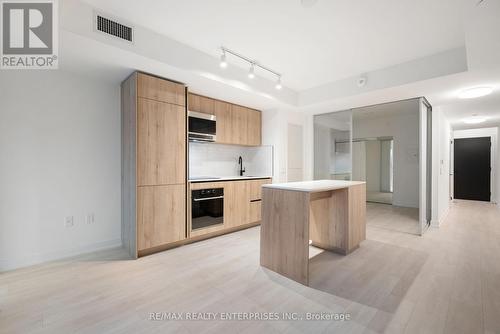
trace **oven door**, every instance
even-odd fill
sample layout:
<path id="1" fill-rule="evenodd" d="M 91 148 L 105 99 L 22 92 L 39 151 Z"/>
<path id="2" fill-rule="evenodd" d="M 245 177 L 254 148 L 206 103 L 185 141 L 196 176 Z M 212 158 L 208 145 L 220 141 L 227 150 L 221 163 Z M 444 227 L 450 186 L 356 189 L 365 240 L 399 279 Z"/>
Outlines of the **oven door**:
<path id="1" fill-rule="evenodd" d="M 188 114 L 188 129 L 189 139 L 193 141 L 207 141 L 211 142 L 215 141 L 216 137 L 216 116 L 197 112 L 190 111 Z"/>
<path id="2" fill-rule="evenodd" d="M 192 190 L 192 210 L 191 229 L 192 231 L 217 225 L 223 224 L 224 204 L 223 187 L 214 189 Z"/>

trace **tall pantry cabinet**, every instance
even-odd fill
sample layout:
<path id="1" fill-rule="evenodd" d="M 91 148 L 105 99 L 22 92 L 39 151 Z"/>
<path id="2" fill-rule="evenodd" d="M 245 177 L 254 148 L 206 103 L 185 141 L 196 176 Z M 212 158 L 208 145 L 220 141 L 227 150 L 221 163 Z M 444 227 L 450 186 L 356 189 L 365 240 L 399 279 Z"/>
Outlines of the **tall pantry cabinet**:
<path id="1" fill-rule="evenodd" d="M 133 258 L 157 251 L 186 239 L 186 116 L 186 89 L 185 85 L 139 72 L 135 72 L 122 83 L 122 238 L 123 244 Z"/>

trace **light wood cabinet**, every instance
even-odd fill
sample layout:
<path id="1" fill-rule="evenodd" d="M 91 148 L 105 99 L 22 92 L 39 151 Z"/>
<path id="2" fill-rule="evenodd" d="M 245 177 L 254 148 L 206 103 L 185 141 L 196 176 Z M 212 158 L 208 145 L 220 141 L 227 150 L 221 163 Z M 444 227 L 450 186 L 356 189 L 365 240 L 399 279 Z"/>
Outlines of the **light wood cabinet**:
<path id="1" fill-rule="evenodd" d="M 186 124 L 187 120 L 185 86 L 181 84 L 142 73 L 136 72 L 122 83 L 122 238 L 123 244 L 133 258 L 156 251 L 186 238 Z"/>
<path id="2" fill-rule="evenodd" d="M 260 222 L 261 218 L 261 211 L 262 185 L 273 182 L 269 179 L 247 180 L 226 181 L 191 183 L 190 190 L 220 188 L 224 189 L 224 224 L 188 232 L 190 238 L 194 238 L 208 234 L 215 233 L 223 233 L 226 231 L 231 231 L 239 227 Z M 191 201 L 191 193 L 188 194 L 188 205 Z M 188 227 L 190 230 L 190 218 L 188 218 L 189 223 Z M 190 207 L 187 211 L 190 212 Z"/>
<path id="3" fill-rule="evenodd" d="M 188 93 L 188 110 L 211 114 L 215 114 L 217 118 L 217 129 L 216 142 L 223 144 L 232 144 L 248 146 L 261 146 L 262 126 L 261 112 L 260 111 L 218 100 L 191 93 Z"/>
<path id="4" fill-rule="evenodd" d="M 188 110 L 190 111 L 194 111 L 213 115 L 214 113 L 215 115 L 215 104 L 216 100 L 210 98 L 190 93 L 188 95 Z"/>
<path id="5" fill-rule="evenodd" d="M 250 109 L 247 109 L 247 145 L 254 146 L 261 146 L 261 113 L 262 112 Z"/>
<path id="6" fill-rule="evenodd" d="M 216 127 L 216 142 L 224 144 L 233 144 L 233 136 L 234 136 L 232 115 L 231 104 L 221 101 L 216 100 L 215 103 Z"/>
<path id="7" fill-rule="evenodd" d="M 248 201 L 249 205 L 248 208 L 249 212 L 248 215 L 250 223 L 259 222 L 261 219 L 262 197 L 262 185 L 272 183 L 271 179 L 264 179 L 260 180 L 253 180 L 247 181 L 248 185 Z"/>
<path id="8" fill-rule="evenodd" d="M 155 185 L 178 184 L 185 182 L 186 141 L 185 121 L 186 123 L 185 108 L 181 106 L 140 98 L 138 99 L 137 120 L 137 185 Z"/>
<path id="9" fill-rule="evenodd" d="M 233 143 L 240 145 L 248 145 L 248 109 L 244 107 L 236 105 L 231 106 L 232 117 L 232 121 L 231 125 L 233 130 Z"/>
<path id="10" fill-rule="evenodd" d="M 248 182 L 244 181 L 236 181 L 232 182 L 228 182 L 227 186 L 224 190 L 224 224 L 226 228 L 241 226 L 249 223 L 248 218 L 248 186 Z"/>
<path id="11" fill-rule="evenodd" d="M 137 97 L 145 98 L 158 101 L 184 106 L 185 104 L 185 86 L 181 84 L 146 74 L 142 73 L 137 73 L 135 74 L 137 82 Z"/>
<path id="12" fill-rule="evenodd" d="M 262 198 L 262 185 L 272 183 L 271 179 L 260 179 L 256 180 L 251 180 L 247 181 L 249 184 L 249 199 L 250 201 L 255 200 L 261 200 Z"/>
<path id="13" fill-rule="evenodd" d="M 185 238 L 185 184 L 178 184 L 177 185 L 155 186 L 151 186 L 139 187 L 137 193 L 137 233 L 138 251 L 142 251 L 147 249 L 181 240 Z"/>

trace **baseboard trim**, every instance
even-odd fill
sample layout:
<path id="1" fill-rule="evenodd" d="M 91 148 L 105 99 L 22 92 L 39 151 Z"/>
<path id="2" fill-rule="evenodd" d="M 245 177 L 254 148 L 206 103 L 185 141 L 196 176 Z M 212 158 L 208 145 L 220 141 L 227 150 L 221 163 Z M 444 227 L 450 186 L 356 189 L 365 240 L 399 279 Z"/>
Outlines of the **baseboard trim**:
<path id="1" fill-rule="evenodd" d="M 41 254 L 36 254 L 22 258 L 14 259 L 0 259 L 0 272 L 8 271 L 40 264 L 48 262 L 60 260 L 99 251 L 119 247 L 121 247 L 122 243 L 121 238 L 116 238 L 114 239 L 106 240 L 88 244 L 68 249 L 49 252 Z"/>

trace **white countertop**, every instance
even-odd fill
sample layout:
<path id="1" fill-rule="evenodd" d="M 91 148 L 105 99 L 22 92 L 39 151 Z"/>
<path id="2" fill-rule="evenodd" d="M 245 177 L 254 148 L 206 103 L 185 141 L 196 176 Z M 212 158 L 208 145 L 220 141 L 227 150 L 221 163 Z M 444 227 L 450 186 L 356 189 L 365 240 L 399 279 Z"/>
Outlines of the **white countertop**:
<path id="1" fill-rule="evenodd" d="M 273 189 L 277 189 L 293 191 L 312 192 L 317 192 L 334 190 L 346 188 L 357 185 L 361 184 L 365 184 L 365 182 L 355 181 L 326 180 L 325 180 L 318 180 L 314 181 L 294 182 L 283 183 L 269 184 L 263 185 L 263 187 Z"/>
<path id="2" fill-rule="evenodd" d="M 208 177 L 208 175 L 205 179 L 205 177 L 190 179 L 187 181 L 191 183 L 207 182 L 228 181 L 248 180 L 257 179 L 263 179 L 272 178 L 272 176 L 235 176 L 215 177 Z"/>

